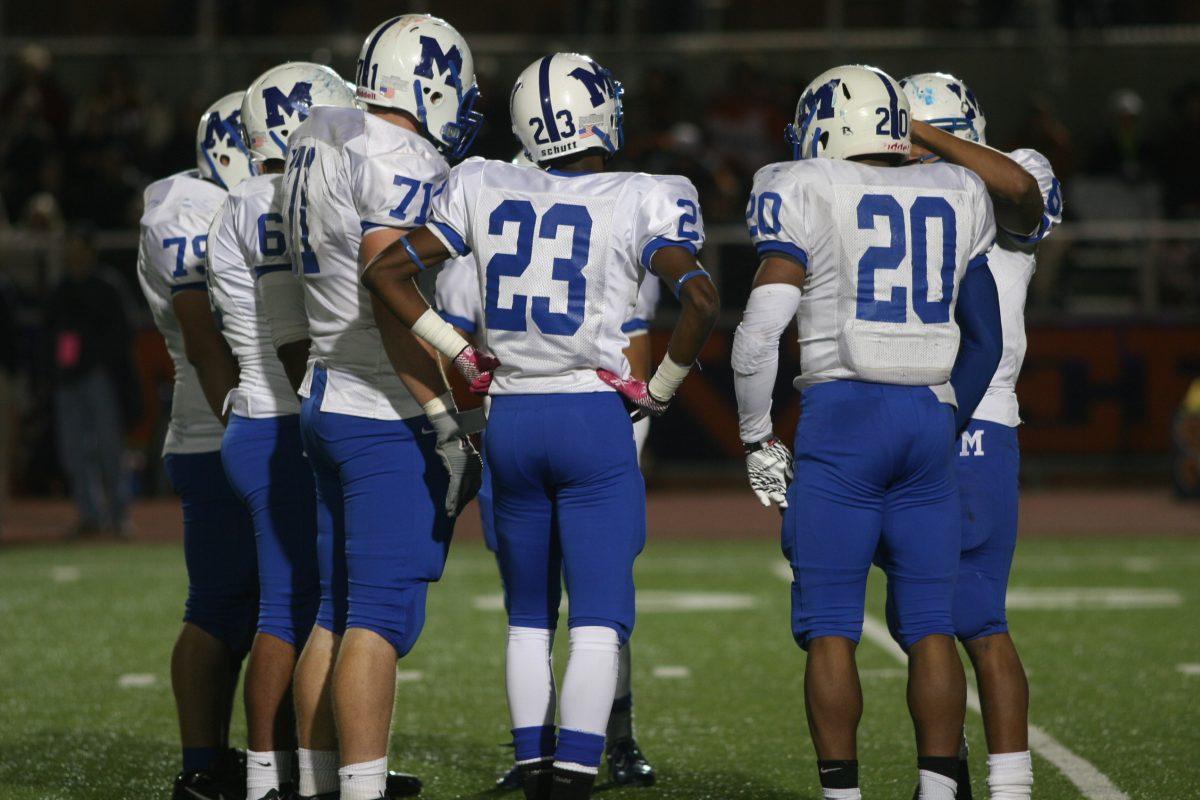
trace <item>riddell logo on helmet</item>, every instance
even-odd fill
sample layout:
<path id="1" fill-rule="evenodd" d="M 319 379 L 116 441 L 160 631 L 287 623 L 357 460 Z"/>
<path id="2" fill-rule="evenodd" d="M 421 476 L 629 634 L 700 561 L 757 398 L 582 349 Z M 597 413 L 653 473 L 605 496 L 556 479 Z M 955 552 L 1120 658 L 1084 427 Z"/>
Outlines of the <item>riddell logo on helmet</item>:
<path id="1" fill-rule="evenodd" d="M 891 152 L 903 152 L 910 149 L 906 143 L 902 142 L 890 142 L 884 146 L 884 150 Z"/>

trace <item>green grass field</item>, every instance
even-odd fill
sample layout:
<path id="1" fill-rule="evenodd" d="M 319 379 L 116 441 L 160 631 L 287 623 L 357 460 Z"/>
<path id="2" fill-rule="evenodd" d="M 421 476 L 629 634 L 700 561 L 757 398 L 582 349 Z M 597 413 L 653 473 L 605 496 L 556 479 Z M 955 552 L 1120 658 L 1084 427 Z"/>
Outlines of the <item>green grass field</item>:
<path id="1" fill-rule="evenodd" d="M 0 551 L 0 799 L 164 798 L 177 765 L 175 723 L 168 679 L 168 657 L 185 596 L 181 550 L 173 545 L 35 547 Z M 1022 543 L 1015 571 L 1011 621 L 1034 687 L 1032 722 L 1109 778 L 1127 797 L 1163 800 L 1200 797 L 1200 665 L 1200 636 L 1200 546 L 1187 539 L 1033 540 Z M 779 551 L 771 542 L 687 543 L 654 541 L 638 563 L 641 609 L 634 644 L 636 719 L 640 742 L 661 773 L 658 787 L 618 791 L 638 800 L 657 798 L 820 798 L 800 695 L 803 655 L 789 637 L 787 583 L 778 575 Z M 456 545 L 444 581 L 431 592 L 428 622 L 420 645 L 401 663 L 390 765 L 422 775 L 428 798 L 492 797 L 491 781 L 506 765 L 507 718 L 502 675 L 504 630 L 493 558 L 476 542 Z M 907 798 L 913 782 L 914 758 L 901 663 L 877 642 L 865 639 L 858 653 L 868 702 L 860 737 L 864 792 L 867 797 Z M 1036 797 L 1048 800 L 1087 797 L 1042 756 L 1035 753 Z M 978 797 L 985 797 L 982 736 L 978 715 L 967 712 Z M 868 613 L 880 615 L 882 582 L 874 579 Z M 244 741 L 239 709 L 234 742 Z"/>

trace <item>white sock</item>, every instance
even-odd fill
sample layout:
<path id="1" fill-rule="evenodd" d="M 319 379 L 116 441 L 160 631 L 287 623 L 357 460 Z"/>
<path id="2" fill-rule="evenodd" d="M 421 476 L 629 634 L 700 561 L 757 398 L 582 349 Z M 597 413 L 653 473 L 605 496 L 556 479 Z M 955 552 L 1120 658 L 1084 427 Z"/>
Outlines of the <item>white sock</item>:
<path id="1" fill-rule="evenodd" d="M 957 785 L 956 780 L 928 770 L 919 770 L 919 800 L 955 800 Z"/>
<path id="2" fill-rule="evenodd" d="M 259 800 L 272 789 L 279 789 L 281 785 L 292 781 L 296 763 L 296 754 L 291 751 L 272 751 L 264 752 L 247 750 L 247 776 L 246 787 L 248 800 Z"/>
<path id="3" fill-rule="evenodd" d="M 614 629 L 598 626 L 584 626 L 570 629 L 570 654 L 562 692 L 561 728 L 604 735 L 614 699 L 618 668 L 619 639 Z"/>
<path id="4" fill-rule="evenodd" d="M 823 788 L 823 800 L 862 800 L 861 789 L 857 788 Z"/>
<path id="5" fill-rule="evenodd" d="M 374 800 L 385 797 L 387 773 L 387 758 L 383 757 L 372 761 L 346 765 L 338 770 L 340 785 L 340 800 Z"/>
<path id="6" fill-rule="evenodd" d="M 509 626 L 506 660 L 506 684 L 510 714 L 513 729 L 538 726 L 553 725 L 556 711 L 556 690 L 552 668 L 552 655 L 553 633 L 545 629 Z"/>
<path id="7" fill-rule="evenodd" d="M 1029 751 L 988 755 L 988 786 L 991 800 L 1028 800 L 1031 796 L 1033 777 L 1031 756 Z"/>
<path id="8" fill-rule="evenodd" d="M 300 748 L 298 752 L 299 782 L 300 795 L 307 796 L 336 792 L 339 786 L 338 769 L 338 751 L 313 750 Z"/>

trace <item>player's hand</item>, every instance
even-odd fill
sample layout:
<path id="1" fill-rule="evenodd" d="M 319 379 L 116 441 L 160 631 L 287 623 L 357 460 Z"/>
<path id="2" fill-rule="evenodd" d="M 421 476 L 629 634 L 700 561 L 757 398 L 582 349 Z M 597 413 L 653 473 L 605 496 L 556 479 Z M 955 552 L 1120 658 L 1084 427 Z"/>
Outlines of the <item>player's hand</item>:
<path id="1" fill-rule="evenodd" d="M 479 454 L 460 425 L 458 416 L 449 412 L 430 415 L 429 420 L 437 435 L 436 451 L 449 475 L 449 481 L 445 501 L 445 513 L 455 518 L 478 492 L 482 481 L 482 462 Z"/>
<path id="2" fill-rule="evenodd" d="M 744 443 L 746 450 L 746 465 L 750 486 L 764 507 L 769 507 L 773 502 L 781 508 L 787 508 L 786 491 L 794 475 L 793 464 L 793 456 L 785 444 L 775 436 L 758 443 Z"/>
<path id="3" fill-rule="evenodd" d="M 490 387 L 494 371 L 500 364 L 499 360 L 469 345 L 458 354 L 453 361 L 454 366 L 464 377 L 468 383 L 472 392 L 478 395 L 486 395 Z"/>
<path id="4" fill-rule="evenodd" d="M 658 417 L 665 413 L 669 405 L 669 401 L 658 400 L 650 394 L 647 382 L 632 378 L 622 378 L 605 369 L 598 369 L 597 374 L 601 380 L 621 394 L 631 412 L 630 416 L 635 422 L 647 416 Z"/>

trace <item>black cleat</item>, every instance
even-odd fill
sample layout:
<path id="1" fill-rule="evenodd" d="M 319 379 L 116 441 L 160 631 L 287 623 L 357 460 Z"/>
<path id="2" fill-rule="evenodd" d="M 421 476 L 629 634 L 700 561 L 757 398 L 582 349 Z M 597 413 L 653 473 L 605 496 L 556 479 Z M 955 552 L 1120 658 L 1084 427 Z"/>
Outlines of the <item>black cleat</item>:
<path id="1" fill-rule="evenodd" d="M 494 789 L 498 791 L 514 791 L 522 788 L 522 784 L 519 766 L 514 765 L 509 771 L 496 780 Z"/>
<path id="2" fill-rule="evenodd" d="M 386 798 L 414 797 L 419 795 L 423 788 L 422 782 L 417 776 L 393 771 L 388 771 L 386 785 Z"/>
<path id="3" fill-rule="evenodd" d="M 239 787 L 231 786 L 213 773 L 208 771 L 193 771 L 195 772 L 180 773 L 175 780 L 172 795 L 172 800 L 244 800 L 245 792 L 244 783 Z"/>
<path id="4" fill-rule="evenodd" d="M 641 786 L 648 787 L 654 785 L 656 778 L 654 767 L 648 762 L 633 738 L 615 741 L 607 748 L 606 757 L 612 782 L 619 786 Z"/>
<path id="5" fill-rule="evenodd" d="M 596 774 L 577 772 L 556 767 L 552 772 L 552 785 L 550 793 L 542 796 L 554 800 L 588 800 L 592 795 L 592 790 L 596 780 Z"/>
<path id="6" fill-rule="evenodd" d="M 552 758 L 520 765 L 515 768 L 525 800 L 549 800 L 551 796 L 553 779 L 555 773 L 552 767 Z"/>

